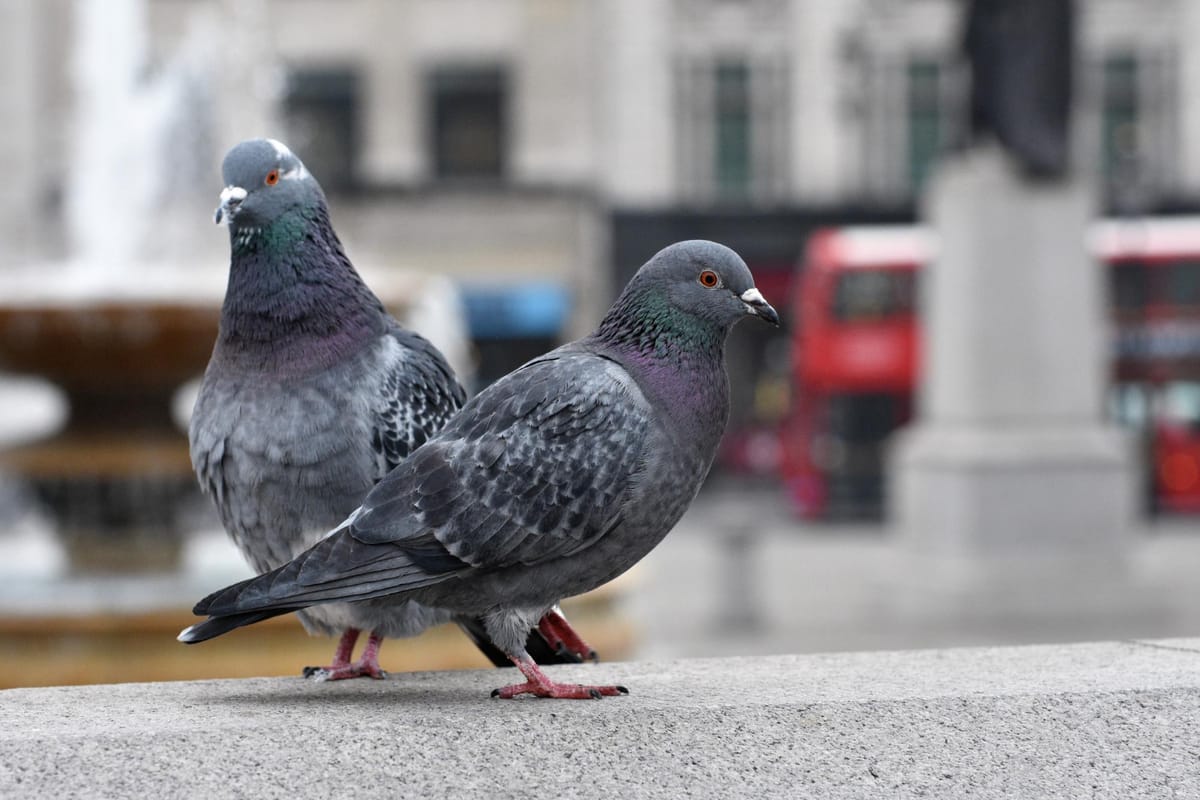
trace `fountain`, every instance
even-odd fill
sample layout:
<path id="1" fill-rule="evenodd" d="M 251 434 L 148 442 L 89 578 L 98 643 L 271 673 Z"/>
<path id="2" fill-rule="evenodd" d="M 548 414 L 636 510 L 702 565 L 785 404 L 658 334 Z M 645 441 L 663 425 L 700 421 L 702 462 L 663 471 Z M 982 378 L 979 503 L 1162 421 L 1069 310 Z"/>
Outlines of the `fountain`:
<path id="1" fill-rule="evenodd" d="M 64 219 L 69 258 L 64 262 L 0 274 L 0 369 L 39 376 L 63 389 L 69 409 L 66 425 L 55 436 L 0 453 L 0 467 L 28 483 L 54 520 L 73 569 L 83 572 L 172 567 L 182 546 L 175 512 L 195 489 L 184 435 L 171 417 L 171 399 L 182 384 L 203 371 L 215 337 L 224 277 L 223 259 L 215 254 L 204 268 L 191 266 L 205 250 L 187 230 L 207 234 L 202 193 L 211 188 L 212 138 L 203 49 L 193 36 L 170 62 L 153 74 L 147 70 L 145 8 L 142 0 L 79 0 L 75 4 L 73 85 L 76 90 L 70 165 L 64 185 Z"/>
<path id="2" fill-rule="evenodd" d="M 189 10 L 185 39 L 170 48 L 171 58 L 152 68 L 147 53 L 147 0 L 74 0 L 73 81 L 76 92 L 63 215 L 69 257 L 61 262 L 0 272 L 0 370 L 39 376 L 63 390 L 69 410 L 65 426 L 52 437 L 0 452 L 0 468 L 28 484 L 51 515 L 75 573 L 169 569 L 177 565 L 184 535 L 179 514 L 198 493 L 183 432 L 172 414 L 172 401 L 181 386 L 204 371 L 215 338 L 228 261 L 226 236 L 209 223 L 219 187 L 215 169 L 226 144 L 276 130 L 277 73 L 270 66 L 269 5 L 261 0 L 230 0 Z M 363 274 L 392 311 L 435 342 L 461 374 L 468 374 L 467 342 L 457 295 L 449 279 L 367 268 Z"/>
<path id="3" fill-rule="evenodd" d="M 151 3 L 147 0 L 73 0 L 73 117 L 44 124 L 66 129 L 61 215 L 40 222 L 40 192 L 30 193 L 20 225 L 36 231 L 37 253 L 0 241 L 0 371 L 37 376 L 59 387 L 68 407 L 65 424 L 48 436 L 22 427 L 26 420 L 0 419 L 7 442 L 21 436 L 22 444 L 0 452 L 0 468 L 14 479 L 0 487 L 0 650 L 29 656 L 0 662 L 0 688 L 40 683 L 174 679 L 283 673 L 324 654 L 325 643 L 310 639 L 294 621 L 281 617 L 262 648 L 230 647 L 225 657 L 199 659 L 176 644 L 173 634 L 193 620 L 189 610 L 196 598 L 249 572 L 195 482 L 181 425 L 195 382 L 212 351 L 227 274 L 228 238 L 211 220 L 218 192 L 220 158 L 226 146 L 250 136 L 289 134 L 276 123 L 281 73 L 271 68 L 273 11 L 269 0 L 215 0 L 205 3 Z M 395 270 L 391 253 L 347 241 L 365 277 L 392 312 L 437 344 L 460 375 L 469 376 L 468 342 L 459 298 L 450 279 Z M 454 634 L 437 634 L 406 668 L 478 665 L 471 646 Z M 153 8 L 155 28 L 187 33 L 157 50 L 170 56 L 155 63 L 149 56 L 147 10 Z M 20 20 L 44 24 L 63 3 L 28 4 Z M 596 643 L 612 655 L 628 645 L 628 631 L 595 635 Z M 33 498 L 45 513 L 5 514 L 8 506 L 25 511 Z M 26 32 L 0 26 L 0 43 Z M 335 219 L 353 211 L 335 200 Z M 55 142 L 57 131 L 37 130 L 39 137 Z"/>

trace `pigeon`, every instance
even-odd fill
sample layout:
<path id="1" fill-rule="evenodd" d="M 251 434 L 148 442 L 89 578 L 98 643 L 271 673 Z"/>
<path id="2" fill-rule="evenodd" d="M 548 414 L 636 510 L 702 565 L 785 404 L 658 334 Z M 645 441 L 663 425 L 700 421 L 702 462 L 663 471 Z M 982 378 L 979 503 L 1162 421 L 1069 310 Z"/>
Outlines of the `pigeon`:
<path id="1" fill-rule="evenodd" d="M 593 333 L 527 363 L 474 396 L 450 422 L 383 478 L 354 512 L 315 546 L 274 570 L 213 593 L 195 606 L 195 614 L 210 617 L 184 630 L 178 639 L 192 644 L 276 615 L 346 600 L 384 612 L 411 601 L 483 619 L 488 636 L 522 672 L 526 682 L 497 689 L 492 695 L 507 699 L 519 695 L 587 699 L 628 693 L 624 687 L 556 683 L 527 653 L 525 632 L 561 599 L 594 589 L 629 569 L 659 543 L 691 504 L 710 468 L 729 415 L 729 383 L 724 362 L 725 339 L 735 322 L 752 315 L 778 326 L 780 318 L 755 287 L 748 267 L 732 249 L 708 241 L 688 241 L 666 247 L 639 269 Z"/>
<path id="2" fill-rule="evenodd" d="M 234 146 L 223 160 L 224 187 L 214 219 L 229 224 L 231 262 L 219 333 L 190 421 L 189 435 L 192 463 L 203 489 L 214 499 L 224 527 L 257 573 L 272 571 L 305 551 L 354 511 L 374 485 L 443 426 L 462 405 L 466 395 L 442 354 L 427 340 L 400 325 L 356 273 L 332 227 L 324 192 L 299 159 L 279 141 L 255 138 Z M 331 665 L 305 669 L 306 676 L 327 680 L 384 676 L 377 659 L 382 638 L 413 635 L 456 616 L 453 612 L 406 600 L 381 609 L 335 604 L 304 611 L 299 616 L 309 633 L 340 637 Z M 542 633 L 531 632 L 530 643 L 544 664 L 595 656 L 555 607 L 538 623 Z M 458 616 L 457 620 L 494 663 L 510 666 L 509 659 L 488 640 L 481 620 Z M 371 631 L 361 659 L 350 661 L 360 630 Z"/>

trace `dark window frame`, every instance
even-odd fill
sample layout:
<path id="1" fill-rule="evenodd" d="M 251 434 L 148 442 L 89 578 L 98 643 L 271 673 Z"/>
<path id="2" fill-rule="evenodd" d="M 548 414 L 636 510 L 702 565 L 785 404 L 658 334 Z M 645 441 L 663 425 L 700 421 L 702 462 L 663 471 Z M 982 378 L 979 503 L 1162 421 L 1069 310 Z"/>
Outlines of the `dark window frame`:
<path id="1" fill-rule="evenodd" d="M 504 64 L 441 64 L 430 69 L 425 76 L 425 88 L 428 124 L 427 149 L 431 179 L 440 182 L 495 183 L 509 179 L 510 161 L 512 92 L 509 71 Z M 489 129 L 478 127 L 478 120 L 490 116 L 490 141 L 474 154 L 470 153 L 472 136 L 489 137 Z M 473 114 L 479 118 L 473 128 L 470 118 Z M 473 164 L 471 155 L 478 159 Z"/>
<path id="2" fill-rule="evenodd" d="M 296 152 L 320 183 L 325 192 L 332 195 L 353 194 L 364 188 L 358 169 L 360 152 L 363 104 L 363 75 L 356 65 L 338 64 L 325 66 L 299 66 L 288 69 L 282 107 L 288 130 L 288 146 Z"/>

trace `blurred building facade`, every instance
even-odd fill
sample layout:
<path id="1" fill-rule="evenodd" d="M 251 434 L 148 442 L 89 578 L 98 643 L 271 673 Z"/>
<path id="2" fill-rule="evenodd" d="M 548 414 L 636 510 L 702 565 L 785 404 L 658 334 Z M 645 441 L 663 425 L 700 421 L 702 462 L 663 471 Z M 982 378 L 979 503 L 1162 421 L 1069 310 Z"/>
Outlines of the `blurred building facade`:
<path id="1" fill-rule="evenodd" d="M 707 237 L 727 242 L 745 255 L 771 298 L 782 303 L 796 258 L 810 230 L 828 222 L 909 220 L 938 153 L 957 140 L 966 88 L 956 57 L 962 3 L 951 0 L 175 0 L 144 0 L 149 75 L 190 51 L 204 64 L 206 114 L 183 157 L 203 160 L 200 185 L 179 188 L 215 197 L 219 156 L 233 141 L 253 135 L 276 134 L 303 156 L 334 199 L 335 219 L 359 262 L 442 272 L 463 285 L 477 342 L 497 350 L 496 370 L 592 326 L 622 281 L 657 248 L 678 238 Z M 1200 5 L 1188 0 L 1081 0 L 1079 159 L 1098 170 L 1108 210 L 1130 214 L 1193 207 L 1200 196 L 1200 47 Z M 6 177 L 0 210 L 0 265 L 51 256 L 62 251 L 62 198 L 71 178 L 72 101 L 71 41 L 76 5 L 68 0 L 0 0 L 0 169 Z M 210 235 L 199 252 L 221 262 L 223 239 Z"/>

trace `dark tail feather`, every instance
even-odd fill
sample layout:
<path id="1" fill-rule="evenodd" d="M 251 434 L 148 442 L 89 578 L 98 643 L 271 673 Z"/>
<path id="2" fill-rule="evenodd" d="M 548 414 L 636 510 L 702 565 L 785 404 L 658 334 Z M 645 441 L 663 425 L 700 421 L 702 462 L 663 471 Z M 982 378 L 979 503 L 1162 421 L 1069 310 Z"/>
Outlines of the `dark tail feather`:
<path id="1" fill-rule="evenodd" d="M 198 602 L 192 611 L 198 615 L 218 617 L 272 610 L 292 611 L 321 603 L 359 601 L 392 595 L 445 580 L 449 574 L 429 574 L 396 547 L 375 547 L 369 551 L 346 534 L 326 538 L 291 561 L 256 577 L 241 581 L 211 594 Z"/>
<path id="2" fill-rule="evenodd" d="M 213 603 L 227 594 L 235 596 L 240 592 L 240 590 L 252 582 L 255 578 L 250 578 L 224 588 L 212 593 L 196 603 L 192 610 L 193 614 L 200 616 L 209 615 L 209 610 Z"/>
<path id="3" fill-rule="evenodd" d="M 190 644 L 202 642 L 221 635 L 237 628 L 255 623 L 296 610 L 297 609 L 271 609 L 271 610 L 251 612 L 211 618 L 191 626 L 182 631 L 177 638 L 181 643 Z"/>
<path id="4" fill-rule="evenodd" d="M 476 617 L 457 617 L 455 621 L 465 633 L 488 659 L 497 667 L 509 667 L 514 666 L 509 657 L 491 641 L 486 632 L 482 618 Z M 526 641 L 526 649 L 530 656 L 540 665 L 568 664 L 579 663 L 579 659 L 566 652 L 560 653 L 555 651 L 537 629 L 532 628 Z"/>

